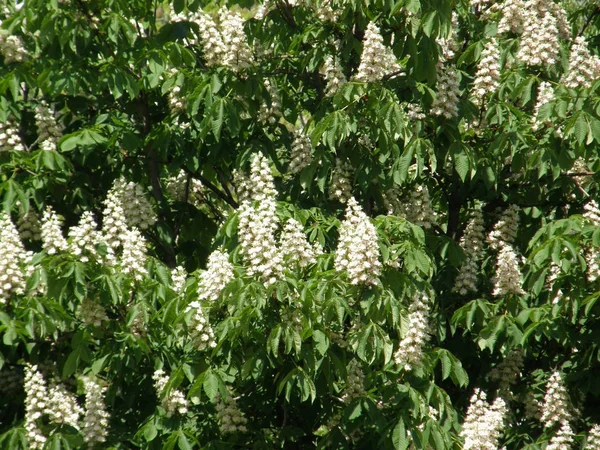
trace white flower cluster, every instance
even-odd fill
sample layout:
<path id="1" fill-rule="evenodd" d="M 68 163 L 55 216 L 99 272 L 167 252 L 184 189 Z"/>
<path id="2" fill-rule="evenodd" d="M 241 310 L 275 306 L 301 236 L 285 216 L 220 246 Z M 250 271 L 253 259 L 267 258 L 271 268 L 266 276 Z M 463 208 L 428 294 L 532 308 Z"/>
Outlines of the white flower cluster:
<path id="1" fill-rule="evenodd" d="M 588 434 L 585 450 L 600 450 L 600 425 L 594 425 L 590 430 Z"/>
<path id="2" fill-rule="evenodd" d="M 469 292 L 477 292 L 477 276 L 479 272 L 479 263 L 483 255 L 484 241 L 485 238 L 484 233 L 485 229 L 482 211 L 478 209 L 473 212 L 472 218 L 469 221 L 461 238 L 460 245 L 465 255 L 465 259 L 460 268 L 459 273 L 456 278 L 452 291 L 464 296 Z"/>
<path id="3" fill-rule="evenodd" d="M 24 389 L 26 394 L 25 403 L 25 427 L 29 448 L 33 450 L 42 449 L 46 441 L 46 437 L 43 434 L 38 424 L 38 420 L 45 414 L 47 406 L 48 392 L 45 380 L 36 365 L 26 364 L 25 369 Z"/>
<path id="4" fill-rule="evenodd" d="M 61 229 L 61 222 L 59 218 L 49 205 L 44 212 L 42 219 L 41 228 L 42 246 L 48 255 L 53 255 L 63 251 L 67 251 L 69 246 L 65 238 L 63 237 Z"/>
<path id="5" fill-rule="evenodd" d="M 9 151 L 24 151 L 25 149 L 21 138 L 19 132 L 18 127 L 11 121 L 4 122 L 0 122 L 0 152 Z"/>
<path id="6" fill-rule="evenodd" d="M 547 121 L 543 123 L 539 121 L 537 117 L 542 106 L 553 101 L 555 97 L 554 90 L 552 86 L 549 82 L 543 81 L 545 82 L 540 83 L 538 90 L 537 102 L 534 108 L 534 113 L 532 119 L 532 128 L 535 132 L 543 125 L 551 125 Z"/>
<path id="7" fill-rule="evenodd" d="M 477 387 L 474 393 L 470 400 L 462 430 L 460 434 L 464 441 L 463 450 L 470 450 L 497 449 L 499 440 L 503 426 L 504 417 L 507 411 L 506 405 L 503 399 L 498 396 L 491 405 L 487 402 L 487 395 Z"/>
<path id="8" fill-rule="evenodd" d="M 496 39 L 493 38 L 485 44 L 480 60 L 478 64 L 473 87 L 474 103 L 477 105 L 482 105 L 484 101 L 486 94 L 495 92 L 499 88 L 500 70 L 500 52 Z"/>
<path id="9" fill-rule="evenodd" d="M 582 36 L 578 36 L 572 45 L 569 60 L 568 74 L 564 77 L 563 82 L 568 88 L 574 89 L 580 87 L 589 88 L 594 81 L 600 78 L 600 58 L 596 55 L 591 55 L 585 38 Z"/>
<path id="10" fill-rule="evenodd" d="M 281 99 L 276 85 L 269 80 L 265 80 L 264 84 L 270 99 L 270 106 L 265 102 L 261 105 L 259 113 L 259 121 L 264 124 L 269 124 L 273 125 L 277 123 L 282 116 L 281 105 Z"/>
<path id="11" fill-rule="evenodd" d="M 557 424 L 561 424 L 569 421 L 571 415 L 570 412 L 571 406 L 569 396 L 560 373 L 555 370 L 550 377 L 547 383 L 542 411 L 541 420 L 545 427 L 551 427 Z"/>
<path id="12" fill-rule="evenodd" d="M 519 207 L 515 205 L 510 205 L 502 214 L 490 233 L 488 235 L 487 241 L 493 249 L 497 249 L 501 248 L 503 244 L 512 244 L 515 240 L 519 224 Z"/>
<path id="13" fill-rule="evenodd" d="M 437 76 L 436 97 L 431 106 L 431 114 L 438 116 L 442 116 L 447 119 L 451 119 L 458 116 L 458 106 L 460 94 L 460 88 L 459 84 L 460 78 L 459 74 L 454 63 L 440 60 L 437 64 L 436 69 Z"/>
<path id="14" fill-rule="evenodd" d="M 415 224 L 427 229 L 430 229 L 436 222 L 436 214 L 432 206 L 429 191 L 427 185 L 416 185 L 414 189 L 410 192 L 410 197 L 405 208 L 405 213 L 406 219 Z"/>
<path id="15" fill-rule="evenodd" d="M 184 170 L 181 170 L 177 176 L 171 177 L 166 180 L 166 192 L 175 200 L 184 202 L 186 201 L 197 208 L 199 208 L 204 202 L 204 187 L 200 181 L 192 177 L 188 177 Z"/>
<path id="16" fill-rule="evenodd" d="M 458 28 L 459 30 L 458 16 L 454 10 L 452 13 L 452 25 L 450 29 L 450 34 L 446 37 L 440 37 L 436 38 L 436 42 L 440 47 L 441 50 L 440 59 L 444 61 L 448 61 L 454 58 L 458 47 L 457 40 L 458 42 Z"/>
<path id="17" fill-rule="evenodd" d="M 249 183 L 251 199 L 255 205 L 249 200 L 244 200 L 240 206 L 238 230 L 242 254 L 248 264 L 247 272 L 250 276 L 259 275 L 266 285 L 274 284 L 282 272 L 282 256 L 277 246 L 275 235 L 279 224 L 279 220 L 276 215 L 276 193 L 272 175 L 266 158 L 262 154 L 258 153 L 252 157 Z"/>
<path id="18" fill-rule="evenodd" d="M 78 308 L 77 314 L 80 319 L 85 326 L 90 326 L 92 325 L 98 327 L 102 326 L 102 322 L 108 321 L 109 319 L 104 308 L 98 303 L 94 301 L 87 298 L 84 298 Z"/>
<path id="19" fill-rule="evenodd" d="M 97 223 L 94 219 L 92 212 L 88 211 L 83 213 L 77 226 L 71 228 L 68 233 L 69 241 L 69 252 L 78 257 L 81 262 L 88 262 L 91 258 L 95 260 L 99 260 L 99 255 L 96 246 L 102 242 L 102 235 L 98 229 Z"/>
<path id="20" fill-rule="evenodd" d="M 107 387 L 101 385 L 97 382 L 89 378 L 84 378 L 85 404 L 85 413 L 82 430 L 82 434 L 86 443 L 91 449 L 97 443 L 105 442 L 108 434 L 108 420 L 110 416 L 106 410 L 103 397 Z"/>
<path id="21" fill-rule="evenodd" d="M 18 231 L 8 215 L 1 213 L 0 216 L 0 304 L 5 304 L 13 293 L 20 295 L 24 293 L 26 288 L 26 277 L 30 275 L 32 271 L 30 264 L 34 253 L 26 251 L 19 237 Z"/>
<path id="22" fill-rule="evenodd" d="M 501 11 L 502 17 L 498 25 L 498 34 L 512 32 L 521 35 L 521 44 L 518 54 L 518 58 L 528 65 L 552 65 L 557 62 L 559 54 L 559 38 L 567 39 L 570 33 L 570 29 L 564 9 L 552 0 L 507 0 L 500 4 L 493 5 L 492 9 Z"/>
<path id="23" fill-rule="evenodd" d="M 187 313 L 191 312 L 192 313 L 189 326 L 191 339 L 196 348 L 200 351 L 206 350 L 208 348 L 215 348 L 217 344 L 215 340 L 214 332 L 199 302 L 193 300 L 187 307 L 184 312 Z"/>
<path id="24" fill-rule="evenodd" d="M 523 364 L 523 351 L 520 349 L 512 349 L 500 363 L 491 370 L 489 375 L 491 380 L 499 384 L 498 395 L 506 401 L 512 399 L 511 386 L 515 384 L 520 375 Z"/>
<path id="25" fill-rule="evenodd" d="M 399 347 L 394 354 L 394 362 L 406 371 L 410 371 L 420 364 L 423 357 L 423 347 L 429 339 L 428 325 L 430 301 L 427 295 L 423 294 L 415 298 L 409 307 L 408 322 L 408 327 L 405 335 L 399 344 Z"/>
<path id="26" fill-rule="evenodd" d="M 121 270 L 123 273 L 132 275 L 135 280 L 141 281 L 148 273 L 145 267 L 147 256 L 146 241 L 145 239 L 137 228 L 133 228 L 127 230 L 122 237 L 122 253 L 120 263 Z"/>
<path id="27" fill-rule="evenodd" d="M 336 23 L 338 22 L 343 11 L 343 5 L 338 4 L 334 4 L 334 0 L 317 0 L 317 4 L 315 6 L 315 12 L 318 19 L 323 22 L 329 22 Z"/>
<path id="28" fill-rule="evenodd" d="M 530 66 L 552 65 L 557 62 L 559 55 L 559 32 L 556 19 L 552 14 L 546 13 L 541 15 L 536 11 L 529 11 L 525 16 L 524 29 L 521 38 L 521 44 L 517 56 L 521 61 Z"/>
<path id="29" fill-rule="evenodd" d="M 397 185 L 393 185 L 390 189 L 386 190 L 382 195 L 383 203 L 387 213 L 387 215 L 396 215 L 405 216 L 405 207 L 404 203 L 400 199 L 402 193 Z"/>
<path id="30" fill-rule="evenodd" d="M 84 411 L 78 403 L 75 395 L 69 391 L 61 384 L 56 380 L 51 383 L 48 395 L 47 409 L 46 410 L 52 422 L 60 424 L 67 424 L 79 430 L 79 424 L 80 416 L 84 414 Z"/>
<path id="31" fill-rule="evenodd" d="M 136 227 L 141 230 L 145 230 L 155 224 L 157 220 L 156 214 L 154 212 L 151 204 L 141 186 L 134 182 L 128 182 L 122 177 L 115 181 L 112 188 L 120 202 L 128 227 Z"/>
<path id="32" fill-rule="evenodd" d="M 215 408 L 217 412 L 217 418 L 220 430 L 222 434 L 227 434 L 239 432 L 243 433 L 247 431 L 247 426 L 246 428 L 247 421 L 242 412 L 238 407 L 235 399 L 229 395 L 227 398 L 223 399 L 218 391 L 213 401 L 215 404 Z"/>
<path id="33" fill-rule="evenodd" d="M 520 295 L 525 293 L 522 287 L 521 275 L 517 255 L 510 244 L 505 244 L 501 246 L 497 261 L 496 272 L 492 279 L 494 283 L 494 289 L 491 295 L 498 296 L 503 296 L 511 294 Z"/>
<path id="34" fill-rule="evenodd" d="M 351 181 L 353 168 L 349 161 L 343 161 L 338 158 L 332 173 L 332 177 L 329 189 L 329 198 L 340 201 L 342 203 L 346 203 L 352 196 L 352 186 Z"/>
<path id="35" fill-rule="evenodd" d="M 178 21 L 182 20 L 196 23 L 198 25 L 201 44 L 203 48 L 204 56 L 207 66 L 225 66 L 236 72 L 250 66 L 253 61 L 253 57 L 243 27 L 243 20 L 240 14 L 223 7 L 219 12 L 220 28 L 209 15 L 200 10 L 194 13 L 174 15 L 172 20 Z M 193 45 L 199 44 L 195 39 L 190 39 Z"/>
<path id="36" fill-rule="evenodd" d="M 341 87 L 347 83 L 347 79 L 342 70 L 339 59 L 338 57 L 328 56 L 321 68 L 320 73 L 324 76 L 326 83 L 325 95 L 329 97 L 333 96 Z"/>
<path id="37" fill-rule="evenodd" d="M 25 215 L 21 213 L 17 222 L 17 228 L 21 239 L 36 240 L 41 240 L 41 224 L 37 215 L 31 207 L 30 207 Z"/>
<path id="38" fill-rule="evenodd" d="M 184 288 L 187 276 L 186 271 L 183 266 L 178 266 L 171 270 L 171 277 L 173 289 L 177 294 L 181 294 L 184 292 Z"/>
<path id="39" fill-rule="evenodd" d="M 294 174 L 298 173 L 311 164 L 312 158 L 312 146 L 310 136 L 304 132 L 300 127 L 294 131 L 292 144 L 291 146 L 290 161 L 288 169 L 290 173 Z"/>
<path id="40" fill-rule="evenodd" d="M 381 80 L 383 77 L 402 71 L 391 48 L 384 45 L 379 27 L 370 21 L 364 34 L 363 45 L 360 62 L 355 78 L 357 81 L 368 82 L 375 82 Z"/>
<path id="41" fill-rule="evenodd" d="M 597 227 L 600 226 L 600 209 L 597 202 L 595 200 L 591 200 L 583 206 L 584 210 L 582 217 L 591 222 L 591 224 Z"/>
<path id="42" fill-rule="evenodd" d="M 250 177 L 243 172 L 236 169 L 232 170 L 232 182 L 236 194 L 238 199 L 238 203 L 242 203 L 245 201 L 252 201 L 251 192 L 252 188 L 250 182 Z"/>
<path id="43" fill-rule="evenodd" d="M 19 37 L 12 35 L 8 35 L 1 31 L 0 32 L 0 52 L 4 58 L 4 64 L 9 64 L 15 62 L 22 62 L 29 55 Z"/>
<path id="44" fill-rule="evenodd" d="M 546 449 L 547 450 L 571 450 L 574 443 L 574 433 L 571 427 L 567 421 L 562 421 L 560 427 L 556 434 L 552 437 Z"/>
<path id="45" fill-rule="evenodd" d="M 230 281 L 234 279 L 233 265 L 229 260 L 229 256 L 226 251 L 216 250 L 209 255 L 206 271 L 201 274 L 198 283 L 198 291 L 199 299 L 213 302 L 217 301 L 221 293 Z"/>
<path id="46" fill-rule="evenodd" d="M 157 396 L 161 401 L 161 406 L 165 409 L 167 417 L 171 417 L 175 413 L 182 415 L 186 414 L 188 411 L 188 402 L 183 393 L 177 389 L 172 389 L 167 393 L 164 392 L 166 385 L 169 380 L 169 378 L 162 369 L 158 369 L 153 373 L 154 386 Z"/>
<path id="47" fill-rule="evenodd" d="M 122 237 L 128 231 L 127 222 L 120 197 L 116 190 L 113 187 L 107 194 L 107 196 L 104 202 L 105 206 L 103 213 L 103 225 L 102 232 L 105 240 L 113 251 L 118 249 L 122 244 Z"/>
<path id="48" fill-rule="evenodd" d="M 222 65 L 228 67 L 234 71 L 238 71 L 248 67 L 253 63 L 253 56 L 249 46 L 247 38 L 244 31 L 244 22 L 240 14 L 229 10 L 223 6 L 219 12 L 222 37 L 227 49 L 223 57 Z"/>
<path id="49" fill-rule="evenodd" d="M 175 85 L 170 90 L 167 97 L 170 111 L 174 114 L 179 114 L 185 112 L 185 108 L 186 102 L 185 98 L 181 97 L 181 86 Z"/>
<path id="50" fill-rule="evenodd" d="M 352 359 L 348 364 L 346 368 L 347 375 L 346 384 L 341 399 L 347 404 L 353 400 L 364 396 L 366 393 L 364 385 L 364 373 L 359 361 L 356 359 Z"/>
<path id="51" fill-rule="evenodd" d="M 280 245 L 284 260 L 288 267 L 298 267 L 303 268 L 316 262 L 316 255 L 315 248 L 309 244 L 305 234 L 301 223 L 295 219 L 290 218 L 285 224 L 281 237 Z"/>
<path id="52" fill-rule="evenodd" d="M 404 106 L 407 117 L 412 121 L 418 120 L 422 120 L 426 118 L 426 116 L 423 111 L 422 107 L 418 104 L 414 103 L 406 103 Z"/>
<path id="53" fill-rule="evenodd" d="M 40 148 L 43 150 L 57 150 L 57 143 L 62 136 L 62 129 L 58 124 L 53 111 L 43 99 L 41 102 L 36 105 L 35 117 L 38 130 L 38 140 L 40 143 Z"/>
<path id="54" fill-rule="evenodd" d="M 339 228 L 339 239 L 334 262 L 336 271 L 346 271 L 351 284 L 359 284 L 374 285 L 378 283 L 378 279 L 381 274 L 382 264 L 378 244 L 376 229 L 355 199 L 351 197 L 347 202 L 346 215 Z"/>

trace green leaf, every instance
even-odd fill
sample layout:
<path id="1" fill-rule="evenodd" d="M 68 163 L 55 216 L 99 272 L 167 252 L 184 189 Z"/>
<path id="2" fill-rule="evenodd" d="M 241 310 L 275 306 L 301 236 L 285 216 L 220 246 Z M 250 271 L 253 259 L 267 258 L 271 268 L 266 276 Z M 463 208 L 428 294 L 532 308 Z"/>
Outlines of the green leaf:
<path id="1" fill-rule="evenodd" d="M 206 374 L 204 378 L 203 387 L 204 391 L 210 400 L 214 399 L 216 395 L 219 390 L 219 380 L 216 374 L 209 369 Z"/>
<path id="2" fill-rule="evenodd" d="M 405 450 L 409 447 L 410 443 L 405 428 L 404 421 L 401 417 L 392 432 L 392 441 L 394 449 L 399 450 Z"/>

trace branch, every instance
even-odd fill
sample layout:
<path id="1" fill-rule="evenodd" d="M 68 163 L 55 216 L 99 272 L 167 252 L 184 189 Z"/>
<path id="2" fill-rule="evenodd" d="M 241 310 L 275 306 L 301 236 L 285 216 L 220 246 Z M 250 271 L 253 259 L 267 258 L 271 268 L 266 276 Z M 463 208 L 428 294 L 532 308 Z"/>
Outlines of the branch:
<path id="1" fill-rule="evenodd" d="M 204 176 L 195 174 L 188 169 L 184 165 L 183 169 L 187 174 L 198 179 L 216 195 L 222 200 L 234 208 L 238 208 L 239 204 L 230 196 L 223 192 L 217 187 L 208 180 Z"/>
<path id="2" fill-rule="evenodd" d="M 582 36 L 584 32 L 591 23 L 594 17 L 600 13 L 600 6 L 599 6 L 594 9 L 594 10 L 590 15 L 588 18 L 586 22 L 580 31 L 577 36 Z"/>

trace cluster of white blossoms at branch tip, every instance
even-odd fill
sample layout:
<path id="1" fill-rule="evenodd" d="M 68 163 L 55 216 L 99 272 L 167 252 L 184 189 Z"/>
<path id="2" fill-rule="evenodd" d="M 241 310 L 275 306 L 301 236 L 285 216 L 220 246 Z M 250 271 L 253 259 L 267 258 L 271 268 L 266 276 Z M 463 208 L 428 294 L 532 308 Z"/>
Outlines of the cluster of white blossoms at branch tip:
<path id="1" fill-rule="evenodd" d="M 600 58 L 596 55 L 592 55 L 589 50 L 585 37 L 578 36 L 571 47 L 571 51 L 569 59 L 569 66 L 567 74 L 563 79 L 563 83 L 569 88 L 576 88 L 580 87 L 589 88 L 594 81 L 600 78 Z"/>
<path id="2" fill-rule="evenodd" d="M 227 252 L 219 250 L 214 250 L 209 256 L 206 270 L 200 276 L 198 283 L 198 294 L 200 300 L 207 300 L 213 302 L 217 300 L 223 290 L 234 277 L 233 265 L 229 260 L 229 256 Z"/>
<path id="3" fill-rule="evenodd" d="M 118 193 L 115 189 L 111 189 L 107 194 L 107 196 L 104 202 L 105 207 L 103 211 L 103 226 L 102 231 L 104 238 L 112 250 L 115 250 L 122 245 L 122 237 L 128 231 L 127 222 L 120 197 Z"/>
<path id="4" fill-rule="evenodd" d="M 585 450 L 600 450 L 600 425 L 594 425 L 590 430 L 588 434 Z"/>
<path id="5" fill-rule="evenodd" d="M 487 241 L 493 249 L 499 249 L 504 244 L 512 244 L 515 240 L 517 234 L 519 223 L 519 207 L 515 205 L 510 205 L 501 215 L 499 220 L 494 226 L 492 230 L 488 235 Z"/>
<path id="6" fill-rule="evenodd" d="M 522 35 L 518 57 L 521 61 L 530 66 L 547 65 L 552 65 L 557 62 L 559 54 L 559 38 L 567 39 L 570 33 L 570 29 L 564 9 L 552 0 L 507 0 L 502 3 L 494 4 L 491 9 L 501 11 L 502 16 L 498 25 L 498 34 L 510 32 Z"/>
<path id="7" fill-rule="evenodd" d="M 12 35 L 7 35 L 4 30 L 0 30 L 0 52 L 4 58 L 4 64 L 9 64 L 15 62 L 20 62 L 24 61 L 28 54 L 20 38 L 16 36 Z"/>
<path id="8" fill-rule="evenodd" d="M 195 347 L 200 351 L 206 350 L 208 348 L 215 348 L 217 344 L 215 339 L 214 332 L 199 302 L 193 300 L 187 307 L 184 312 L 188 313 L 192 312 L 189 325 L 190 337 Z"/>
<path id="9" fill-rule="evenodd" d="M 288 169 L 290 173 L 294 174 L 298 173 L 311 164 L 312 158 L 312 146 L 310 136 L 304 132 L 301 128 L 297 128 L 294 132 L 290 155 L 290 161 Z"/>
<path id="10" fill-rule="evenodd" d="M 586 262 L 586 276 L 587 280 L 591 283 L 597 280 L 600 276 L 600 257 L 596 249 L 589 246 L 584 249 L 584 258 Z"/>
<path id="11" fill-rule="evenodd" d="M 363 49 L 361 55 L 360 63 L 355 78 L 357 81 L 368 82 L 375 82 L 380 80 L 386 76 L 401 72 L 401 68 L 397 61 L 392 49 L 385 45 L 379 29 L 373 22 L 369 22 L 363 40 Z"/>
<path id="12" fill-rule="evenodd" d="M 423 347 L 429 339 L 428 327 L 430 302 L 427 294 L 423 294 L 415 298 L 409 307 L 408 324 L 406 334 L 400 342 L 399 347 L 394 354 L 394 360 L 396 364 L 402 367 L 405 371 L 409 371 L 419 365 L 423 357 Z"/>
<path id="13" fill-rule="evenodd" d="M 538 115 L 540 110 L 544 105 L 553 101 L 555 97 L 554 90 L 552 86 L 549 82 L 543 81 L 540 85 L 538 89 L 537 101 L 534 109 L 534 113 L 532 119 L 532 128 L 535 132 L 543 125 L 550 125 L 552 122 L 546 121 L 543 123 L 538 120 Z"/>
<path id="14" fill-rule="evenodd" d="M 135 280 L 141 281 L 148 273 L 145 267 L 147 256 L 146 240 L 145 239 L 137 228 L 133 228 L 127 230 L 122 237 L 122 251 L 120 264 L 122 273 L 132 275 Z"/>
<path id="15" fill-rule="evenodd" d="M 184 294 L 184 288 L 187 276 L 187 272 L 183 266 L 178 266 L 171 270 L 171 277 L 173 290 L 178 294 Z"/>
<path id="16" fill-rule="evenodd" d="M 335 257 L 335 270 L 340 271 L 346 271 L 351 284 L 360 284 L 373 285 L 377 284 L 382 268 L 376 229 L 355 199 L 351 197 L 347 204 L 345 218 L 342 222 L 339 231 L 339 239 Z"/>
<path id="17" fill-rule="evenodd" d="M 564 422 L 568 422 L 571 417 L 571 405 L 569 400 L 569 396 L 560 373 L 556 371 L 552 373 L 547 383 L 540 421 L 548 428 Z"/>
<path id="18" fill-rule="evenodd" d="M 551 439 L 545 450 L 571 450 L 574 443 L 574 433 L 568 421 L 561 422 L 560 427 L 555 435 Z"/>
<path id="19" fill-rule="evenodd" d="M 53 111 L 43 99 L 41 102 L 36 105 L 35 115 L 38 132 L 38 137 L 39 145 L 42 150 L 56 150 L 58 141 L 62 136 L 62 129 L 58 124 Z"/>
<path id="20" fill-rule="evenodd" d="M 197 208 L 199 208 L 204 202 L 204 187 L 200 181 L 186 174 L 184 170 L 180 170 L 177 176 L 171 177 L 166 180 L 166 192 L 175 200 L 184 202 L 186 201 Z"/>
<path id="21" fill-rule="evenodd" d="M 511 294 L 520 295 L 525 293 L 522 287 L 521 275 L 517 256 L 511 245 L 507 244 L 503 244 L 500 249 L 498 256 L 496 268 L 496 272 L 492 279 L 494 283 L 494 289 L 491 295 L 498 296 L 502 296 Z"/>
<path id="22" fill-rule="evenodd" d="M 73 227 L 68 231 L 69 243 L 69 252 L 78 257 L 80 262 L 88 262 L 91 258 L 95 260 L 99 260 L 99 255 L 96 246 L 103 241 L 102 235 L 97 228 L 97 224 L 91 211 L 87 211 L 83 213 L 77 226 Z"/>
<path id="23" fill-rule="evenodd" d="M 9 151 L 24 151 L 25 149 L 19 133 L 18 127 L 10 120 L 5 122 L 0 122 L 0 152 Z"/>
<path id="24" fill-rule="evenodd" d="M 347 373 L 346 384 L 341 398 L 346 404 L 357 398 L 363 397 L 366 393 L 364 385 L 364 373 L 359 361 L 356 359 L 352 359 L 348 364 L 346 368 Z"/>
<path id="25" fill-rule="evenodd" d="M 484 241 L 485 238 L 484 233 L 485 229 L 482 211 L 478 209 L 474 211 L 465 229 L 465 231 L 460 241 L 460 245 L 465 255 L 465 261 L 462 263 L 454 285 L 452 291 L 465 296 L 468 292 L 477 292 L 477 276 L 479 272 L 479 263 L 483 255 Z"/>
<path id="26" fill-rule="evenodd" d="M 26 288 L 26 277 L 30 275 L 32 271 L 30 264 L 34 253 L 26 251 L 21 241 L 17 229 L 7 214 L 1 212 L 0 217 L 0 304 L 5 304 L 13 293 L 20 295 L 24 293 Z"/>
<path id="27" fill-rule="evenodd" d="M 447 119 L 451 119 L 458 116 L 458 106 L 460 94 L 459 82 L 460 78 L 459 74 L 454 63 L 440 60 L 437 64 L 436 69 L 437 76 L 436 97 L 431 106 L 431 114 L 438 116 L 442 116 Z"/>
<path id="28" fill-rule="evenodd" d="M 309 244 L 305 234 L 301 223 L 295 219 L 289 218 L 285 224 L 281 237 L 280 245 L 284 260 L 288 267 L 305 267 L 316 262 L 316 255 L 315 248 Z"/>
<path id="29" fill-rule="evenodd" d="M 416 185 L 410 193 L 410 197 L 405 207 L 405 216 L 407 220 L 426 229 L 430 229 L 436 222 L 436 214 L 432 206 L 431 200 L 428 188 L 426 185 Z"/>
<path id="30" fill-rule="evenodd" d="M 80 416 L 84 414 L 84 410 L 77 402 L 76 396 L 65 388 L 62 384 L 56 380 L 51 382 L 48 395 L 47 412 L 51 421 L 60 424 L 67 424 L 79 430 L 79 424 Z"/>
<path id="31" fill-rule="evenodd" d="M 277 246 L 275 235 L 279 224 L 279 220 L 276 214 L 276 193 L 272 175 L 266 158 L 262 154 L 258 153 L 252 157 L 249 184 L 251 200 L 245 200 L 240 204 L 238 230 L 242 254 L 248 265 L 247 272 L 250 276 L 259 275 L 266 285 L 273 284 L 279 277 L 283 269 L 282 264 L 282 256 Z"/>
<path id="32" fill-rule="evenodd" d="M 156 223 L 157 219 L 150 202 L 146 194 L 141 186 L 134 182 L 128 182 L 122 177 L 115 181 L 111 190 L 115 192 L 123 211 L 128 227 L 136 227 L 141 230 L 145 230 Z"/>
<path id="33" fill-rule="evenodd" d="M 193 13 L 175 15 L 172 19 L 176 21 L 182 20 L 197 23 L 200 36 L 200 43 L 203 49 L 204 56 L 207 66 L 222 66 L 227 67 L 234 71 L 238 71 L 248 67 L 252 64 L 253 58 L 243 26 L 244 22 L 240 14 L 223 7 L 219 12 L 219 27 L 215 22 L 212 17 L 201 10 Z M 199 44 L 195 39 L 190 39 L 193 45 Z"/>
<path id="34" fill-rule="evenodd" d="M 515 384 L 520 374 L 523 364 L 523 351 L 520 349 L 512 349 L 500 363 L 491 370 L 489 375 L 491 380 L 498 383 L 498 395 L 502 398 L 507 401 L 511 400 L 513 396 L 511 390 L 511 386 Z"/>
<path id="35" fill-rule="evenodd" d="M 217 419 L 221 433 L 226 434 L 234 433 L 238 432 L 243 433 L 247 431 L 246 424 L 247 424 L 247 420 L 242 412 L 237 405 L 236 399 L 229 394 L 224 400 L 221 395 L 218 391 L 213 401 L 217 414 Z"/>
<path id="36" fill-rule="evenodd" d="M 328 56 L 321 68 L 320 73 L 324 76 L 326 83 L 325 95 L 329 97 L 333 96 L 341 87 L 347 83 L 347 79 L 342 70 L 338 57 Z"/>
<path id="37" fill-rule="evenodd" d="M 474 103 L 477 105 L 482 105 L 484 101 L 486 94 L 494 93 L 499 88 L 500 70 L 500 53 L 496 39 L 493 38 L 485 44 L 481 59 L 478 64 L 473 87 Z"/>
<path id="38" fill-rule="evenodd" d="M 498 396 L 491 405 L 487 402 L 487 395 L 477 387 L 474 393 L 470 400 L 470 403 L 460 435 L 464 441 L 463 450 L 470 450 L 497 449 L 499 440 L 503 426 L 504 417 L 507 411 L 506 405 L 503 399 Z"/>
<path id="39" fill-rule="evenodd" d="M 49 205 L 44 212 L 42 219 L 41 228 L 42 246 L 48 255 L 53 255 L 59 252 L 67 251 L 69 246 L 65 238 L 63 237 L 61 229 L 61 222 L 56 214 Z"/>
<path id="40" fill-rule="evenodd" d="M 98 443 L 105 442 L 108 434 L 108 424 L 109 414 L 106 410 L 103 397 L 107 387 L 101 385 L 97 382 L 89 378 L 84 378 L 85 404 L 85 413 L 82 430 L 82 434 L 86 443 L 91 449 Z"/>
<path id="41" fill-rule="evenodd" d="M 30 449 L 35 450 L 43 448 L 47 438 L 43 434 L 37 421 L 42 418 L 46 411 L 48 396 L 47 385 L 42 375 L 38 370 L 38 366 L 27 364 L 25 367 L 25 373 L 24 388 L 26 396 L 25 401 L 25 421 L 24 426 L 28 443 Z"/>
<path id="42" fill-rule="evenodd" d="M 281 105 L 281 99 L 276 85 L 269 80 L 265 80 L 264 84 L 270 100 L 270 106 L 265 101 L 261 105 L 259 113 L 259 121 L 264 124 L 269 124 L 273 125 L 277 123 L 282 116 Z"/>
<path id="43" fill-rule="evenodd" d="M 591 222 L 595 226 L 600 226 L 600 209 L 597 202 L 593 199 L 584 205 L 584 211 L 582 215 L 583 218 Z"/>
<path id="44" fill-rule="evenodd" d="M 169 380 L 169 378 L 162 369 L 158 369 L 153 373 L 154 386 L 157 396 L 161 401 L 161 406 L 165 409 L 167 417 L 170 417 L 176 413 L 183 415 L 188 412 L 188 402 L 183 393 L 177 389 L 172 389 L 167 393 L 164 392 L 166 386 Z"/>
<path id="45" fill-rule="evenodd" d="M 329 186 L 329 198 L 333 200 L 337 200 L 345 204 L 352 196 L 352 185 L 351 181 L 353 168 L 350 162 L 346 160 L 343 161 L 336 157 L 335 167 L 333 168 L 331 182 Z"/>

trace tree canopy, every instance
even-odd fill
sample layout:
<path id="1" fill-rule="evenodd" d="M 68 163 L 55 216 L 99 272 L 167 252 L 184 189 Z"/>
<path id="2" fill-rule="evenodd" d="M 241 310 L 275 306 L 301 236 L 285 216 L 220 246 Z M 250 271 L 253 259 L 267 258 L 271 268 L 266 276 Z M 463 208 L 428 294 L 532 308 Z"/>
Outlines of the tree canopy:
<path id="1" fill-rule="evenodd" d="M 0 16 L 0 449 L 130 448 L 201 449 L 241 448 L 524 449 L 600 449 L 600 210 L 598 204 L 600 160 L 600 8 L 594 0 L 201 0 L 6 0 Z"/>

